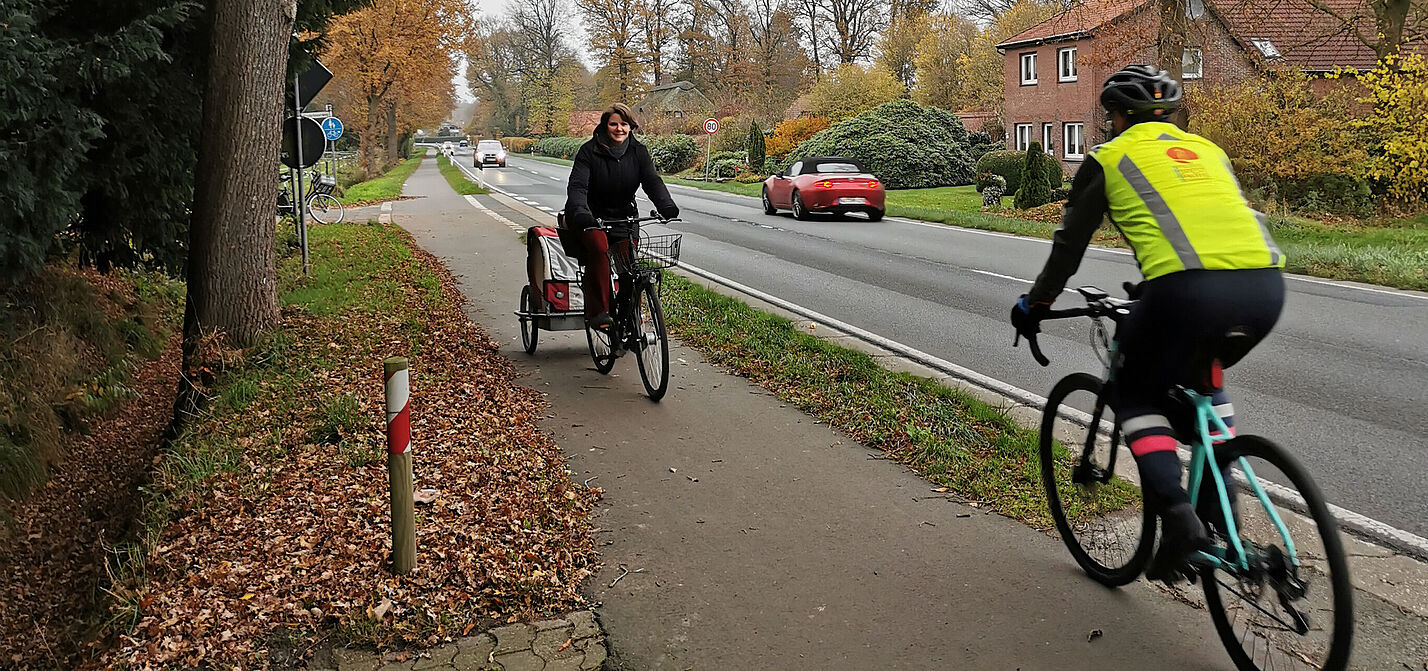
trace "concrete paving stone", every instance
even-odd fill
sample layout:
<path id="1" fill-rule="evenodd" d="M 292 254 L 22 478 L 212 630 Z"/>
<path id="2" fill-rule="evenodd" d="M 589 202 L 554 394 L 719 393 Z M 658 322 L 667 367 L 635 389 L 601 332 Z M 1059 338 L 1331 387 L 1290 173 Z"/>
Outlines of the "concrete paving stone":
<path id="1" fill-rule="evenodd" d="M 496 638 L 494 653 L 498 655 L 505 653 L 529 649 L 535 637 L 535 630 L 529 624 L 514 624 L 493 629 L 487 632 Z"/>
<path id="2" fill-rule="evenodd" d="M 450 666 L 454 657 L 458 652 L 458 647 L 454 644 L 450 644 L 429 650 L 431 657 L 415 660 L 412 666 L 413 671 L 425 671 L 431 669 L 441 668 Z"/>
<path id="3" fill-rule="evenodd" d="M 574 627 L 573 636 L 578 639 L 594 636 L 599 634 L 600 630 L 596 622 L 594 612 L 586 610 L 571 613 L 567 617 Z"/>
<path id="4" fill-rule="evenodd" d="M 505 671 L 544 671 L 546 662 L 527 649 L 494 657 L 494 661 Z"/>
<path id="5" fill-rule="evenodd" d="M 559 629 L 541 632 L 537 634 L 531 648 L 534 653 L 547 661 L 575 656 L 579 656 L 581 651 L 573 647 L 573 640 L 568 629 Z"/>
<path id="6" fill-rule="evenodd" d="M 452 666 L 458 671 L 484 671 L 498 668 L 491 660 L 489 651 L 484 654 L 478 654 L 463 652 L 458 653 L 453 659 Z"/>
<path id="7" fill-rule="evenodd" d="M 573 625 L 568 619 L 561 618 L 535 622 L 534 626 L 537 633 L 555 629 L 567 628 Z"/>
<path id="8" fill-rule="evenodd" d="M 377 671 L 411 671 L 412 667 L 412 662 L 390 662 L 380 667 Z"/>
<path id="9" fill-rule="evenodd" d="M 601 668 L 607 656 L 606 648 L 602 642 L 593 642 L 588 647 L 586 651 L 580 667 L 583 671 L 594 671 Z"/>
<path id="10" fill-rule="evenodd" d="M 543 671 L 581 671 L 583 662 L 583 656 L 575 656 L 556 660 L 548 661 Z"/>
<path id="11" fill-rule="evenodd" d="M 345 649 L 333 649 L 332 654 L 332 659 L 335 664 L 337 671 L 371 671 L 377 667 L 379 660 L 378 656 L 373 652 Z"/>
<path id="12" fill-rule="evenodd" d="M 493 650 L 495 645 L 495 641 L 494 637 L 486 633 L 482 633 L 475 636 L 457 638 L 456 645 L 459 651 L 458 654 L 477 654 L 483 656 L 488 656 Z"/>

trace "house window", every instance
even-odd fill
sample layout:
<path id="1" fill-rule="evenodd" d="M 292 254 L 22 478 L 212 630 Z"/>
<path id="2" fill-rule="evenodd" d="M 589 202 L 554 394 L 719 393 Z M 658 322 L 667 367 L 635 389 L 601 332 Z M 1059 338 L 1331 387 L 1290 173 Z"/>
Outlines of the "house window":
<path id="1" fill-rule="evenodd" d="M 1182 60 L 1182 78 L 1187 80 L 1201 78 L 1203 74 L 1203 53 L 1201 49 L 1197 48 L 1185 48 Z"/>
<path id="2" fill-rule="evenodd" d="M 1021 54 L 1020 61 L 1020 81 L 1022 85 L 1036 85 L 1038 81 L 1036 73 L 1036 66 L 1037 54 L 1033 52 Z"/>
<path id="3" fill-rule="evenodd" d="M 1064 156 L 1068 159 L 1080 159 L 1084 158 L 1084 123 L 1066 123 L 1064 126 L 1064 147 L 1065 151 Z"/>
<path id="4" fill-rule="evenodd" d="M 1033 124 L 1015 124 L 1015 149 L 1018 151 L 1026 151 L 1029 147 L 1032 141 L 1033 133 Z"/>
<path id="5" fill-rule="evenodd" d="M 1063 82 L 1073 82 L 1077 81 L 1077 76 L 1076 59 L 1077 49 L 1074 47 L 1070 48 L 1063 48 L 1058 51 L 1058 81 Z"/>
<path id="6" fill-rule="evenodd" d="M 1053 140 L 1053 133 L 1054 123 L 1042 123 L 1042 137 L 1041 141 L 1045 152 L 1050 155 L 1054 155 Z"/>
<path id="7" fill-rule="evenodd" d="M 1281 54 L 1275 45 L 1268 38 L 1254 38 L 1252 43 L 1265 59 L 1276 59 L 1281 57 Z"/>

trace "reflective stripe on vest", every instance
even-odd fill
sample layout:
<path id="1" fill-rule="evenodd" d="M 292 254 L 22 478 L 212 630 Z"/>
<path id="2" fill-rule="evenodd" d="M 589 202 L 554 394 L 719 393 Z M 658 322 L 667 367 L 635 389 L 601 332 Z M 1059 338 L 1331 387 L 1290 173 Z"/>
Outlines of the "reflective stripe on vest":
<path id="1" fill-rule="evenodd" d="M 1094 149 L 1092 155 L 1103 168 L 1111 217 L 1133 248 L 1144 276 L 1148 279 L 1187 269 L 1240 269 L 1282 267 L 1284 260 L 1267 228 L 1264 216 L 1253 210 L 1245 200 L 1225 154 L 1211 142 L 1165 123 L 1146 123 L 1134 125 L 1111 142 Z"/>

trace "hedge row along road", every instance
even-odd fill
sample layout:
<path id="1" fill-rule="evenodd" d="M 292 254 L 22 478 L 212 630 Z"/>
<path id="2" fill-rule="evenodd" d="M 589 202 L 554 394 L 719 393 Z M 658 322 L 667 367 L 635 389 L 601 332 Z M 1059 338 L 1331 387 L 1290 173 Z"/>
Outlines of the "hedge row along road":
<path id="1" fill-rule="evenodd" d="M 1042 396 L 1058 378 L 1074 371 L 1100 371 L 1100 365 L 1088 344 L 1088 322 L 1050 324 L 1042 341 L 1053 365 L 1039 368 L 1025 349 L 1012 349 L 1012 332 L 1006 321 L 1010 305 L 1036 275 L 1050 250 L 1047 241 L 917 222 L 886 220 L 877 224 L 855 218 L 796 221 L 788 215 L 764 216 L 755 199 L 716 192 L 672 187 L 685 221 L 674 228 L 685 234 L 682 259 L 686 262 Z M 1420 536 L 1428 536 L 1428 501 L 1420 493 L 1428 462 L 1428 392 L 1420 382 L 1428 377 L 1428 295 L 1299 278 L 1291 280 L 1288 305 L 1276 333 L 1227 375 L 1244 431 L 1268 435 L 1292 450 L 1306 463 L 1334 503 Z M 513 156 L 507 169 L 485 169 L 480 176 L 491 186 L 540 207 L 556 210 L 564 206 L 567 167 Z M 1071 286 L 1093 284 L 1118 294 L 1122 281 L 1139 279 L 1133 257 L 1121 250 L 1090 250 Z M 1061 300 L 1069 306 L 1081 300 L 1068 292 Z M 652 209 L 641 194 L 641 211 Z"/>

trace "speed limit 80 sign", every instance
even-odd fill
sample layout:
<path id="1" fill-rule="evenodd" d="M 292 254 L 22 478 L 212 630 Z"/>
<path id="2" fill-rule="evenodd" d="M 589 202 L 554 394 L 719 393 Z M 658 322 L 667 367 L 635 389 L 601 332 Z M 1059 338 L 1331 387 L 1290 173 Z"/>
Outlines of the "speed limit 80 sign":
<path id="1" fill-rule="evenodd" d="M 719 129 L 719 123 L 717 119 L 713 118 L 709 118 L 704 123 L 704 129 L 707 134 L 715 134 Z"/>

